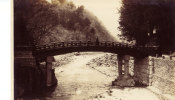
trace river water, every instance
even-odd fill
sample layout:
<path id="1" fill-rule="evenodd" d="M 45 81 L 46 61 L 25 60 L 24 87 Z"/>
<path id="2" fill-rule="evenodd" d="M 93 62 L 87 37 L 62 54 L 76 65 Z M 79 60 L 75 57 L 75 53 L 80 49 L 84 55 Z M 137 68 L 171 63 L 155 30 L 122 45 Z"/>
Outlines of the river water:
<path id="1" fill-rule="evenodd" d="M 67 64 L 60 67 L 56 67 L 55 72 L 56 76 L 58 80 L 58 84 L 53 91 L 54 92 L 49 92 L 40 100 L 160 100 L 157 95 L 145 88 L 136 87 L 130 88 L 126 88 L 122 89 L 118 87 L 113 88 L 111 85 L 112 82 L 117 76 L 110 77 L 105 75 L 94 69 L 86 65 L 88 62 L 94 58 L 99 57 L 104 55 L 104 53 L 95 53 L 90 55 L 86 55 L 74 56 L 74 57 L 72 62 Z M 108 68 L 105 69 L 108 70 Z"/>

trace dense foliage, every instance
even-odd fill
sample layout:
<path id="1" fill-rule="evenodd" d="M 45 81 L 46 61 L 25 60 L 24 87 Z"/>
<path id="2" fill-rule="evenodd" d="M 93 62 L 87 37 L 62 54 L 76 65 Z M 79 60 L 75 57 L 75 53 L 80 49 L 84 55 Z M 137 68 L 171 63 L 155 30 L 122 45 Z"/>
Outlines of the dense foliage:
<path id="1" fill-rule="evenodd" d="M 32 40 L 37 40 L 37 43 L 42 44 L 46 44 L 50 42 L 71 41 L 79 41 L 77 40 L 86 41 L 95 41 L 97 37 L 98 37 L 100 41 L 114 40 L 108 33 L 108 32 L 98 20 L 98 19 L 84 8 L 84 6 L 76 7 L 72 2 L 68 2 L 65 0 L 52 0 L 52 3 L 48 3 L 47 1 L 43 0 L 15 0 L 14 5 L 14 31 L 15 42 L 16 44 L 25 43 Z"/>
<path id="2" fill-rule="evenodd" d="M 129 41 L 134 40 L 136 40 L 136 44 L 139 45 L 156 45 L 160 46 L 160 51 L 162 52 L 175 49 L 175 41 L 174 43 L 175 37 L 175 28 L 174 30 L 175 24 L 175 2 L 172 0 L 122 0 L 122 6 L 120 12 L 121 12 L 120 21 L 120 26 L 119 28 L 122 32 L 122 36 Z"/>

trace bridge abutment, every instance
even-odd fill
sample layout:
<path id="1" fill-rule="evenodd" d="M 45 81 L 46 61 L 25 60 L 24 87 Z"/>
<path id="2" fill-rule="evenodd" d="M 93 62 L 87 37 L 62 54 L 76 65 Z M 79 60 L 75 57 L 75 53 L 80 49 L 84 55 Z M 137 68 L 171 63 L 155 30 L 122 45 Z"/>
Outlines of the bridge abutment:
<path id="1" fill-rule="evenodd" d="M 150 67 L 150 58 L 148 57 L 144 57 L 146 58 L 134 58 L 134 78 L 136 82 L 140 85 L 144 85 L 147 86 L 151 83 L 149 81 Z"/>
<path id="2" fill-rule="evenodd" d="M 54 71 L 54 69 L 52 69 L 52 62 L 54 62 L 50 59 L 53 57 L 47 57 L 47 59 L 45 60 L 47 64 L 42 67 L 41 68 L 40 59 L 34 56 L 33 57 L 33 52 L 30 50 L 17 50 L 19 51 L 15 51 L 14 58 L 14 85 L 15 95 L 14 93 L 15 98 L 17 98 L 25 94 L 35 93 L 36 94 L 40 92 L 38 91 L 44 90 L 47 86 L 51 86 L 56 84 L 57 82 Z"/>
<path id="3" fill-rule="evenodd" d="M 122 87 L 127 86 L 134 86 L 135 85 L 135 81 L 134 80 L 132 76 L 131 78 L 131 75 L 129 73 L 129 64 L 130 56 L 128 55 L 118 55 L 118 74 L 119 72 L 118 76 L 119 75 L 117 79 L 111 83 L 113 84 L 111 85 L 118 86 L 124 86 Z M 124 75 L 122 72 L 122 68 L 124 64 Z M 124 63 L 122 63 L 122 60 L 124 60 Z"/>
<path id="4" fill-rule="evenodd" d="M 38 64 L 37 60 L 33 55 L 31 50 L 17 50 L 19 51 L 15 51 L 14 58 L 14 85 L 15 95 L 14 93 L 15 98 L 17 98 L 23 95 L 24 94 L 30 93 L 33 92 L 33 93 L 37 92 L 43 87 L 43 83 L 42 78 L 45 76 L 42 76 L 41 71 L 38 66 Z"/>

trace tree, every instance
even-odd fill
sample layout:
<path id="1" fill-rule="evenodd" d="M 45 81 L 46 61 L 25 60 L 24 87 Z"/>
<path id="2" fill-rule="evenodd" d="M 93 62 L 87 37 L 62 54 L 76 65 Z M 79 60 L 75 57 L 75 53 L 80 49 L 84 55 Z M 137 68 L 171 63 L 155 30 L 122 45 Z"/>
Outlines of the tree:
<path id="1" fill-rule="evenodd" d="M 27 16 L 29 16 L 27 22 L 27 30 L 34 39 L 40 41 L 40 40 L 43 36 L 50 35 L 52 34 L 51 30 L 58 25 L 59 20 L 58 18 L 58 14 L 52 10 L 52 5 L 44 2 L 43 3 L 39 3 L 33 6 L 31 10 L 32 11 L 30 15 Z"/>
<path id="2" fill-rule="evenodd" d="M 31 1 L 27 0 L 14 0 L 14 43 L 15 47 L 17 45 L 27 45 L 32 42 L 33 39 L 32 38 L 29 34 L 27 30 L 27 26 L 26 28 L 27 22 L 26 24 L 27 18 L 27 14 L 28 16 L 31 12 L 30 11 L 32 5 L 38 1 L 40 0 L 35 0 Z"/>
<path id="3" fill-rule="evenodd" d="M 77 8 L 77 11 L 78 15 L 82 14 L 84 10 L 84 6 L 81 6 Z"/>
<path id="4" fill-rule="evenodd" d="M 70 41 L 73 40 L 87 41 L 87 39 L 96 41 L 95 40 L 96 37 L 99 36 L 99 40 L 114 40 L 108 33 L 108 31 L 102 25 L 95 16 L 88 12 L 84 7 L 85 6 L 76 7 L 73 3 L 66 0 L 52 0 L 52 3 L 49 3 L 45 0 L 15 0 L 14 3 L 15 8 L 14 11 L 14 24 L 15 34 L 14 32 L 15 39 L 15 43 L 22 43 L 35 40 L 39 44 L 47 44 L 50 42 Z"/>
<path id="5" fill-rule="evenodd" d="M 163 52 L 167 52 L 164 50 L 173 50 L 173 49 L 175 46 L 173 40 L 175 39 L 174 36 L 175 35 L 174 32 L 175 32 L 173 27 L 175 26 L 174 19 L 175 19 L 173 9 L 175 9 L 173 0 L 143 0 L 142 2 L 139 0 L 122 0 L 122 6 L 120 10 L 121 15 L 120 18 L 120 26 L 119 28 L 122 32 L 122 36 L 128 40 L 128 41 L 135 40 L 137 45 L 146 45 L 151 42 L 153 42 L 153 38 L 157 38 L 155 42 L 156 42 L 159 47 L 160 45 L 160 51 Z"/>

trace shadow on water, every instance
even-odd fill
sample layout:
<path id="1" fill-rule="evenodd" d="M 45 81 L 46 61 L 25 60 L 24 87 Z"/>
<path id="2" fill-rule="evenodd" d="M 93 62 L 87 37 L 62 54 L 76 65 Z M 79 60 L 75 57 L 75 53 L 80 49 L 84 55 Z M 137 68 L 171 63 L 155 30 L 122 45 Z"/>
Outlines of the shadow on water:
<path id="1" fill-rule="evenodd" d="M 30 92 L 25 93 L 22 97 L 21 97 L 16 100 L 20 99 L 18 100 L 31 100 L 35 99 L 40 100 L 46 100 L 46 97 L 51 97 L 52 94 L 55 90 L 57 86 L 58 85 L 55 85 L 50 87 L 44 88 L 42 88 L 38 90 Z"/>
<path id="2" fill-rule="evenodd" d="M 42 96 L 52 97 L 51 96 L 52 94 L 55 90 L 57 86 L 58 85 L 54 85 L 54 86 L 49 87 L 45 89 L 46 90 L 42 92 Z"/>

